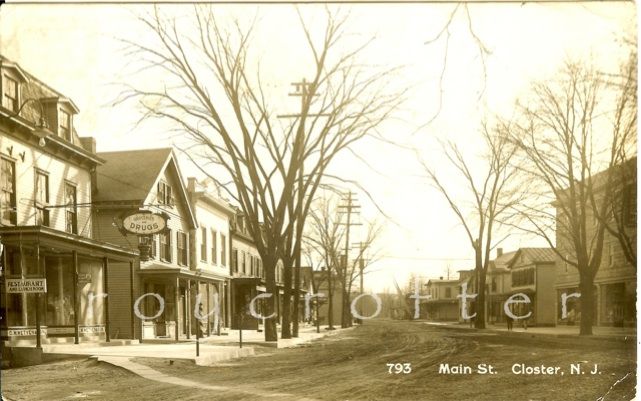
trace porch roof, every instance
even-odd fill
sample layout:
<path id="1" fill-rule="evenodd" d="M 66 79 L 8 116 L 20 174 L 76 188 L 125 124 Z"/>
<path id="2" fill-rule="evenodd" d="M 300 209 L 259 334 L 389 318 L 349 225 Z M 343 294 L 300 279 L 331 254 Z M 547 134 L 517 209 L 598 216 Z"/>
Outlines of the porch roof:
<path id="1" fill-rule="evenodd" d="M 4 245 L 18 246 L 22 244 L 27 244 L 31 245 L 36 244 L 44 248 L 52 248 L 56 250 L 71 251 L 75 251 L 83 255 L 101 257 L 121 261 L 130 261 L 138 257 L 139 251 L 123 247 L 113 244 L 96 240 L 78 235 L 57 230 L 44 226 L 18 226 L 14 227 L 0 227 L 0 241 Z"/>

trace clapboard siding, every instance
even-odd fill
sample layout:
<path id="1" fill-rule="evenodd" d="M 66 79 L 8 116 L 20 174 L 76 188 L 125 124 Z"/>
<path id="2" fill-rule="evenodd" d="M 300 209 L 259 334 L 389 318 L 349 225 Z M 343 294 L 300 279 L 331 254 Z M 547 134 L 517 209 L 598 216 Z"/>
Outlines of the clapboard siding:
<path id="1" fill-rule="evenodd" d="M 64 194 L 65 182 L 73 183 L 77 189 L 77 203 L 81 206 L 77 207 L 78 233 L 83 236 L 92 238 L 91 206 L 91 177 L 87 168 L 78 166 L 44 152 L 39 148 L 28 145 L 0 130 L 0 155 L 14 160 L 16 176 L 16 192 L 17 226 L 31 226 L 36 224 L 34 203 L 35 195 L 35 181 L 36 169 L 46 172 L 49 178 L 49 206 L 58 206 L 65 204 Z M 65 208 L 59 207 L 51 207 L 50 212 L 50 227 L 65 232 Z"/>

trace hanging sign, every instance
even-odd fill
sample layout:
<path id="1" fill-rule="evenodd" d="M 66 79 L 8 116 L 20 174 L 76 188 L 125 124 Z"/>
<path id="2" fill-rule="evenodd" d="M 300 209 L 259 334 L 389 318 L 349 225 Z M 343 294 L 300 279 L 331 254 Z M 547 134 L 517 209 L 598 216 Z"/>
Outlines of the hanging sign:
<path id="1" fill-rule="evenodd" d="M 46 278 L 37 278 L 35 279 L 5 279 L 6 294 L 19 293 L 46 293 Z"/>
<path id="2" fill-rule="evenodd" d="M 158 233 L 164 231 L 167 226 L 167 217 L 160 214 L 148 212 L 138 212 L 136 213 L 130 214 L 123 218 L 123 229 L 132 234 L 141 235 L 149 235 Z"/>

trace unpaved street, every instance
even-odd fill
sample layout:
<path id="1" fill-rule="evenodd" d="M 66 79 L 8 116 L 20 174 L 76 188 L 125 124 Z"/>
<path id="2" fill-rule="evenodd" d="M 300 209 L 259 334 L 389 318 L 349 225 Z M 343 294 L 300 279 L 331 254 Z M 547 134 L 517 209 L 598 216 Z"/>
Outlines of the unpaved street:
<path id="1" fill-rule="evenodd" d="M 222 386 L 224 390 L 214 391 L 177 386 L 149 381 L 117 368 L 91 361 L 70 361 L 2 372 L 2 392 L 12 400 L 94 399 L 99 400 L 251 400 L 257 399 L 384 400 L 595 400 L 603 396 L 605 401 L 633 399 L 636 380 L 635 341 L 581 340 L 574 338 L 533 337 L 523 333 L 510 336 L 500 333 L 437 327 L 418 322 L 368 321 L 365 325 L 313 343 L 302 349 L 257 349 L 257 356 L 224 363 L 214 367 L 199 367 L 187 362 L 158 359 L 140 359 L 136 361 L 169 375 L 209 385 Z M 559 367 L 556 374 L 514 374 L 511 367 L 515 365 L 535 368 Z M 475 372 L 469 374 L 439 373 L 439 367 L 446 362 L 450 367 L 471 366 Z M 410 363 L 410 373 L 389 373 L 387 363 Z M 493 365 L 494 374 L 481 374 L 476 371 L 479 364 Z M 571 363 L 581 363 L 586 373 L 571 375 Z M 56 385 L 53 391 L 51 383 L 64 383 L 68 386 Z M 598 372 L 590 375 L 596 363 Z"/>

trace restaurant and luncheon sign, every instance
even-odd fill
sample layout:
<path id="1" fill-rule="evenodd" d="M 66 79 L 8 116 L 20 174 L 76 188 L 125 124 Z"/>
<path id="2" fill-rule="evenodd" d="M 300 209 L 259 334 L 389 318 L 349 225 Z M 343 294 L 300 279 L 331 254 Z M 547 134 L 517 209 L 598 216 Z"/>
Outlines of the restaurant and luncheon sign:
<path id="1" fill-rule="evenodd" d="M 5 279 L 6 292 L 7 294 L 16 293 L 46 293 L 46 278 L 37 278 L 35 279 Z"/>
<path id="2" fill-rule="evenodd" d="M 167 218 L 160 214 L 145 212 L 139 212 L 130 214 L 123 218 L 123 228 L 128 232 L 132 234 L 143 235 L 149 235 L 158 233 L 166 229 L 167 223 Z"/>

